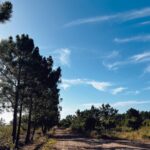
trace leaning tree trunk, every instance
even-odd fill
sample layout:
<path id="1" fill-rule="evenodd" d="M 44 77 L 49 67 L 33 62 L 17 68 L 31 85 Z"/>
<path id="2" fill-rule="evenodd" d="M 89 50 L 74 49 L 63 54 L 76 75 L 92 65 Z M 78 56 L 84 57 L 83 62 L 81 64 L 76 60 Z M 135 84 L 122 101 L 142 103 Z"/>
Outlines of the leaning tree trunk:
<path id="1" fill-rule="evenodd" d="M 31 127 L 31 123 L 32 109 L 32 98 L 31 96 L 30 103 L 29 112 L 28 121 L 28 125 L 27 132 L 25 140 L 25 144 L 28 144 L 30 141 L 30 137 Z"/>

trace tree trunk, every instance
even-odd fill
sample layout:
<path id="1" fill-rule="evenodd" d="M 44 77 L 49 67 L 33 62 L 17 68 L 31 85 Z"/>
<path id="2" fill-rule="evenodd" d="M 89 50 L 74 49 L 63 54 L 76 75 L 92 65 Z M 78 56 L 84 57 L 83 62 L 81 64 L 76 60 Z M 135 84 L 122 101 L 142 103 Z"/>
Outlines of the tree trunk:
<path id="1" fill-rule="evenodd" d="M 14 110 L 13 117 L 13 129 L 12 133 L 13 143 L 15 143 L 16 137 L 17 123 L 17 115 L 18 103 L 19 93 L 18 92 L 18 88 L 17 88 L 15 102 Z"/>
<path id="2" fill-rule="evenodd" d="M 21 102 L 20 108 L 19 117 L 18 130 L 17 134 L 15 147 L 18 148 L 18 146 L 20 135 L 21 124 L 22 114 L 22 104 Z"/>
<path id="3" fill-rule="evenodd" d="M 13 127 L 12 136 L 13 142 L 14 144 L 16 139 L 17 125 L 17 119 L 18 107 L 19 95 L 20 81 L 21 67 L 20 65 L 18 75 L 18 82 L 16 87 L 15 102 L 14 106 L 13 121 Z"/>
<path id="4" fill-rule="evenodd" d="M 33 141 L 36 128 L 36 124 L 35 126 L 36 123 L 34 123 L 33 131 L 32 134 L 31 141 Z"/>
<path id="5" fill-rule="evenodd" d="M 27 132 L 25 140 L 25 144 L 28 144 L 30 141 L 30 137 L 31 127 L 31 123 L 32 109 L 32 98 L 31 96 L 30 103 L 29 112 L 28 121 L 28 125 Z"/>

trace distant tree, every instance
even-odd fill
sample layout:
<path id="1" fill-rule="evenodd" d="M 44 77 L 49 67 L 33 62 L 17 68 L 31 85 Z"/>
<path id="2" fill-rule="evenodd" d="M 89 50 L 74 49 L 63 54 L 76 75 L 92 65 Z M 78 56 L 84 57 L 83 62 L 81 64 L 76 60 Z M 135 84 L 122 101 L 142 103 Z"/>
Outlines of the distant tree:
<path id="1" fill-rule="evenodd" d="M 127 126 L 133 129 L 134 130 L 138 129 L 141 125 L 142 121 L 141 115 L 140 115 L 139 111 L 133 108 L 131 108 L 126 112 L 126 116 Z"/>
<path id="2" fill-rule="evenodd" d="M 102 106 L 100 108 L 100 113 L 99 120 L 102 127 L 103 128 L 107 130 L 115 127 L 116 125 L 116 119 L 115 121 L 118 110 L 115 109 L 108 104 L 104 105 L 103 103 Z"/>
<path id="3" fill-rule="evenodd" d="M 12 6 L 11 2 L 7 1 L 5 2 L 0 4 L 0 22 L 3 23 L 11 18 L 12 12 Z"/>
<path id="4" fill-rule="evenodd" d="M 60 126 L 66 128 L 72 127 L 71 126 L 72 122 L 74 118 L 74 116 L 73 115 L 69 115 L 67 116 L 66 117 L 66 118 L 61 120 L 60 122 Z"/>

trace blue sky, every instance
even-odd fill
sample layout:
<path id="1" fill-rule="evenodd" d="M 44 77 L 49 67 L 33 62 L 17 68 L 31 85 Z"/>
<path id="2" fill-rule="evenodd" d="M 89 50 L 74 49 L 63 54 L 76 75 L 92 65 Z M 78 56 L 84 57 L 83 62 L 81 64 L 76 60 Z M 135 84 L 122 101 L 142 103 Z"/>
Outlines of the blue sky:
<path id="1" fill-rule="evenodd" d="M 92 105 L 98 106 L 104 103 L 109 103 L 121 112 L 126 111 L 130 106 L 142 110 L 150 110 L 150 60 L 150 0 L 94 0 L 31 0 L 22 0 L 20 1 L 12 0 L 14 7 L 13 16 L 10 21 L 5 24 L 0 24 L 0 38 L 7 38 L 7 36 L 25 33 L 30 35 L 34 40 L 36 46 L 39 46 L 41 54 L 45 56 L 52 55 L 55 61 L 54 67 L 61 66 L 62 72 L 61 96 L 63 100 L 61 103 L 63 110 L 61 113 L 63 117 L 68 114 L 74 113 L 78 108 L 83 109 L 88 108 Z"/>

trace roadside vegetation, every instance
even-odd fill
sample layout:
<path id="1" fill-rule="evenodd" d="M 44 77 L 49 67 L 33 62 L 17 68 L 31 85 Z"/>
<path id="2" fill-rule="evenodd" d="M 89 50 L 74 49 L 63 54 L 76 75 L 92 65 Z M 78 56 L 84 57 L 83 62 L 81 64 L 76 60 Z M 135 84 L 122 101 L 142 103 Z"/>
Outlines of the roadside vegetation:
<path id="1" fill-rule="evenodd" d="M 142 111 L 141 112 L 135 109 L 131 108 L 125 113 L 121 114 L 118 113 L 118 110 L 115 109 L 108 104 L 104 105 L 104 103 L 101 107 L 97 108 L 93 106 L 92 105 L 91 109 L 82 111 L 78 110 L 77 111 L 75 115 L 68 115 L 64 120 L 63 118 L 60 122 L 60 126 L 64 128 L 69 128 L 74 132 L 81 133 L 88 136 L 92 137 L 101 138 L 109 138 L 114 139 L 118 138 L 134 140 L 142 140 L 142 139 L 146 140 L 150 140 L 150 112 Z"/>

